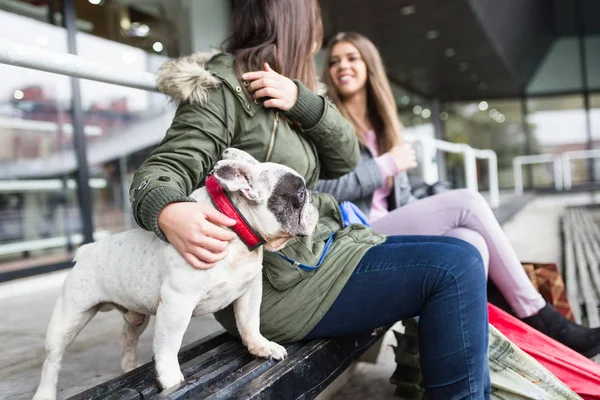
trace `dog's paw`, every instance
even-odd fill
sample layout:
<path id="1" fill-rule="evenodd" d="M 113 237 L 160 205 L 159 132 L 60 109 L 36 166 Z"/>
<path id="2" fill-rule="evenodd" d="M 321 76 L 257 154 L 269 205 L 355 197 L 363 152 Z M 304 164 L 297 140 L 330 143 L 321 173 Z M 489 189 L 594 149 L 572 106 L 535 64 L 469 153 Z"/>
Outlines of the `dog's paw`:
<path id="1" fill-rule="evenodd" d="M 130 372 L 130 371 L 139 367 L 140 365 L 135 358 L 133 359 L 124 356 L 121 362 L 121 367 L 124 373 Z"/>
<path id="2" fill-rule="evenodd" d="M 180 371 L 176 371 L 173 373 L 164 373 L 157 377 L 158 384 L 162 391 L 176 385 L 184 381 L 184 376 Z"/>
<path id="3" fill-rule="evenodd" d="M 282 346 L 274 342 L 270 341 L 264 338 L 248 343 L 247 346 L 250 353 L 258 357 L 265 358 L 272 358 L 276 360 L 281 360 L 287 357 L 287 353 L 286 349 Z"/>
<path id="4" fill-rule="evenodd" d="M 54 390 L 42 390 L 38 389 L 33 398 L 33 400 L 56 400 L 56 394 Z"/>

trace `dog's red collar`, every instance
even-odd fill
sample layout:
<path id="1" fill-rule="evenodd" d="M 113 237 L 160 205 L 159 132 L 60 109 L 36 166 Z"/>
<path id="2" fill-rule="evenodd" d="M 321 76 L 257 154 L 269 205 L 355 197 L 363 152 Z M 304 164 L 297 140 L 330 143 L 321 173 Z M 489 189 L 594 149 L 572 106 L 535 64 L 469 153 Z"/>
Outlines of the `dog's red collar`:
<path id="1" fill-rule="evenodd" d="M 224 190 L 213 175 L 209 175 L 206 180 L 206 187 L 209 195 L 215 207 L 222 213 L 228 217 L 237 221 L 237 222 L 232 228 L 233 230 L 247 247 L 251 251 L 263 245 L 265 241 L 251 226 L 245 219 L 231 200 L 229 196 Z"/>

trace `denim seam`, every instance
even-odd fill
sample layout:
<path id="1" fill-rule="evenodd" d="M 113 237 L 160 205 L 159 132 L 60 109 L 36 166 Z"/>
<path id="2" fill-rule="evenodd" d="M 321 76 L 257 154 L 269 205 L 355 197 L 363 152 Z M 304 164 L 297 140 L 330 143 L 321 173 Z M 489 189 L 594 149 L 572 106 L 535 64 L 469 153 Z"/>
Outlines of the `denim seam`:
<path id="1" fill-rule="evenodd" d="M 452 273 L 445 269 L 437 266 L 422 264 L 412 264 L 406 266 L 412 268 L 414 267 L 419 268 L 432 268 L 440 270 L 442 270 L 450 275 L 455 280 L 457 279 L 456 278 Z M 352 274 L 356 275 L 370 273 L 387 271 L 398 267 L 396 266 L 388 268 L 381 268 L 373 270 L 361 271 L 356 271 Z"/>
<path id="2" fill-rule="evenodd" d="M 459 315 L 462 339 L 465 346 L 463 346 L 465 359 L 467 364 L 468 383 L 470 396 L 473 396 L 474 394 L 472 383 L 471 369 L 468 361 L 469 359 L 466 346 L 467 342 L 465 338 L 463 315 L 462 314 L 460 304 L 461 306 L 461 297 L 459 289 L 458 291 L 458 286 L 456 278 L 454 279 L 457 289 L 457 296 Z M 449 274 L 454 276 L 451 273 Z"/>

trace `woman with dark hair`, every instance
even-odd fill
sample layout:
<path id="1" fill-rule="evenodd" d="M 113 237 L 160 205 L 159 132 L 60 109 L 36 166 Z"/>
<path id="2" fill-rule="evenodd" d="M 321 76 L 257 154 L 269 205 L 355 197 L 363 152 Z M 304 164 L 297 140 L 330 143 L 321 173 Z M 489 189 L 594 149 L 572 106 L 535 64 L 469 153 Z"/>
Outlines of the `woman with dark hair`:
<path id="1" fill-rule="evenodd" d="M 317 82 L 313 58 L 320 46 L 322 27 L 317 0 L 245 0 L 236 2 L 233 9 L 232 35 L 223 53 L 206 60 L 193 56 L 167 62 L 158 75 L 159 89 L 180 103 L 173 121 L 162 142 L 136 172 L 130 193 L 135 218 L 139 225 L 171 243 L 192 268 L 207 269 L 226 256 L 228 243 L 234 236 L 225 226 L 233 226 L 233 221 L 209 208 L 194 202 L 187 195 L 199 186 L 227 147 L 240 148 L 259 160 L 284 164 L 299 172 L 312 188 L 320 178 L 333 179 L 353 171 L 359 160 L 359 146 L 352 126 L 328 100 L 314 93 Z M 312 199 L 321 217 L 312 236 L 292 239 L 280 253 L 264 252 L 261 315 L 261 333 L 271 340 L 283 342 L 364 332 L 420 314 L 422 368 L 428 399 L 489 399 L 490 387 L 487 360 L 488 329 L 485 281 L 481 256 L 472 245 L 454 238 L 423 236 L 385 237 L 358 225 L 345 226 L 337 201 L 328 194 L 315 194 Z M 216 314 L 217 320 L 231 333 L 236 334 L 233 312 L 230 307 Z"/>

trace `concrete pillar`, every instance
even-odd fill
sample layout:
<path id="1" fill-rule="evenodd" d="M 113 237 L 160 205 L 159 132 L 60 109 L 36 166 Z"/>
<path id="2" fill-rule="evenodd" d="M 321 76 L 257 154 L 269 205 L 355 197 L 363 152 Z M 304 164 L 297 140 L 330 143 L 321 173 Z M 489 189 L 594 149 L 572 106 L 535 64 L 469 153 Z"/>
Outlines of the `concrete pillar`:
<path id="1" fill-rule="evenodd" d="M 184 55 L 199 51 L 205 52 L 220 48 L 223 42 L 229 35 L 231 12 L 231 2 L 226 0 L 180 0 L 179 12 L 177 18 L 178 24 L 180 31 L 180 53 Z"/>

